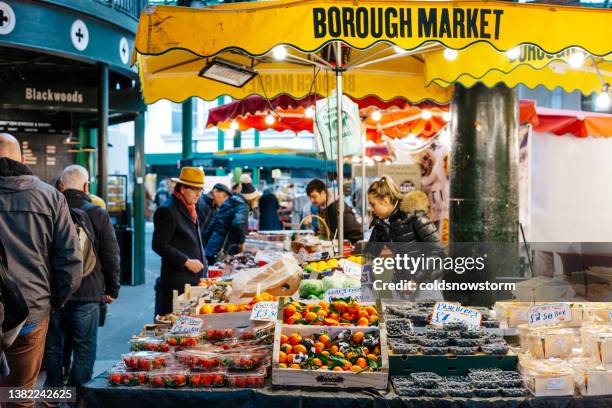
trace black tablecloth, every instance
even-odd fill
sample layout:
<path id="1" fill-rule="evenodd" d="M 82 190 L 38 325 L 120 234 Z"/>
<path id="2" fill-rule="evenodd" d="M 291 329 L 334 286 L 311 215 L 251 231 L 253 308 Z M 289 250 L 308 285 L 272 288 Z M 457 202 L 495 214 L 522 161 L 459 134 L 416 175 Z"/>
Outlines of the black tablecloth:
<path id="1" fill-rule="evenodd" d="M 176 389 L 158 389 L 147 387 L 119 387 L 109 385 L 105 375 L 101 375 L 86 384 L 81 403 L 83 407 L 140 408 L 164 407 L 199 408 L 206 407 L 237 408 L 241 407 L 252 408 L 288 408 L 292 407 L 309 408 L 427 408 L 435 407 L 452 408 L 606 408 L 612 407 L 612 396 L 592 397 L 561 397 L 514 399 L 469 399 L 401 398 L 391 391 L 386 392 L 373 390 L 340 391 L 325 389 L 274 387 L 268 384 L 263 389 L 210 389 L 196 390 L 188 388 Z"/>

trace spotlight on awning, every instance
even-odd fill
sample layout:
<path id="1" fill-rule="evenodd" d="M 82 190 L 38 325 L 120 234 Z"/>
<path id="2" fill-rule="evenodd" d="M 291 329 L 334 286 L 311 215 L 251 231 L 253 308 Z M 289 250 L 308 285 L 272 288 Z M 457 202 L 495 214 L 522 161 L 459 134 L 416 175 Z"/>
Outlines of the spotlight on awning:
<path id="1" fill-rule="evenodd" d="M 216 58 L 211 61 L 197 74 L 202 77 L 230 85 L 238 88 L 242 87 L 257 75 L 257 72 L 248 67 L 229 61 L 220 58 Z"/>

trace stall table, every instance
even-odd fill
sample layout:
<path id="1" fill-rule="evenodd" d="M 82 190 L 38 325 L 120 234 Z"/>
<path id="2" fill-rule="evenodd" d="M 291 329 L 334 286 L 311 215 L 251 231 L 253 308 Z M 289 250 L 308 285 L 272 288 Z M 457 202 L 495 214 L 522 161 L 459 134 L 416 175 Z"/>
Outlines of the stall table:
<path id="1" fill-rule="evenodd" d="M 226 388 L 198 390 L 187 388 L 182 389 L 123 387 L 112 386 L 108 384 L 107 376 L 105 372 L 85 385 L 81 406 L 89 407 L 138 408 L 164 407 L 199 408 L 203 406 L 251 407 L 256 408 L 283 407 L 319 408 L 323 407 L 336 408 L 376 408 L 380 407 L 391 408 L 482 408 L 595 408 L 612 407 L 612 395 L 595 397 L 567 397 L 488 399 L 475 398 L 469 399 L 401 398 L 391 391 L 387 392 L 368 390 L 347 391 L 309 388 L 273 387 L 269 383 L 262 389 L 230 389 Z"/>

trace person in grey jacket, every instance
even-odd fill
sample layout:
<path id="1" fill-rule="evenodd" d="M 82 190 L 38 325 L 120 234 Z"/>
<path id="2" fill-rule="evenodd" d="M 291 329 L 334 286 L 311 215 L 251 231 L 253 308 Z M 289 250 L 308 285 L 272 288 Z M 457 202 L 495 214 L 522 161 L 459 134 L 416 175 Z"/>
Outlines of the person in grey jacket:
<path id="1" fill-rule="evenodd" d="M 18 283 L 29 309 L 29 315 L 17 339 L 5 352 L 11 373 L 0 380 L 0 386 L 34 388 L 41 364 L 50 314 L 52 310 L 61 308 L 80 285 L 83 273 L 81 252 L 75 227 L 72 222 L 65 197 L 57 190 L 34 176 L 29 168 L 23 164 L 19 143 L 12 135 L 0 133 L 0 238 L 6 247 L 10 276 Z M 35 406 L 33 401 L 21 406 Z"/>

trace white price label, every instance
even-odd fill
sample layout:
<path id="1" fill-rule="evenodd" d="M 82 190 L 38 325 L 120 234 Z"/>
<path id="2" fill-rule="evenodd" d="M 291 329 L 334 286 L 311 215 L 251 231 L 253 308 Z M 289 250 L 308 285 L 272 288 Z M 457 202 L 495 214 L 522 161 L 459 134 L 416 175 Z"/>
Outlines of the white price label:
<path id="1" fill-rule="evenodd" d="M 547 389 L 550 390 L 561 390 L 565 388 L 566 387 L 566 383 L 565 379 L 561 378 L 557 378 L 555 379 L 550 379 L 547 384 Z"/>
<path id="2" fill-rule="evenodd" d="M 528 325 L 533 326 L 552 325 L 564 322 L 570 322 L 572 319 L 571 309 L 569 304 L 561 303 L 555 303 L 549 304 L 536 305 L 529 308 L 528 315 Z"/>
<path id="3" fill-rule="evenodd" d="M 171 330 L 172 333 L 181 334 L 198 334 L 201 330 L 203 324 L 203 320 L 199 318 L 195 317 L 187 316 L 179 316 L 173 326 Z"/>
<path id="4" fill-rule="evenodd" d="M 340 289 L 328 289 L 326 292 L 324 297 L 327 302 L 331 302 L 333 299 L 346 298 L 354 298 L 362 301 L 361 288 L 342 288 Z"/>
<path id="5" fill-rule="evenodd" d="M 347 259 L 342 259 L 340 262 L 344 273 L 348 276 L 356 279 L 361 280 L 361 276 L 363 267 L 361 264 L 351 261 Z"/>
<path id="6" fill-rule="evenodd" d="M 251 312 L 250 320 L 265 321 L 271 321 L 273 322 L 277 320 L 278 308 L 278 301 L 262 301 L 255 304 Z"/>
<path id="7" fill-rule="evenodd" d="M 462 322 L 472 329 L 477 329 L 481 326 L 482 315 L 479 311 L 457 304 L 442 302 L 438 302 L 434 305 L 430 323 L 435 326 L 442 326 L 446 323 L 455 322 Z"/>

